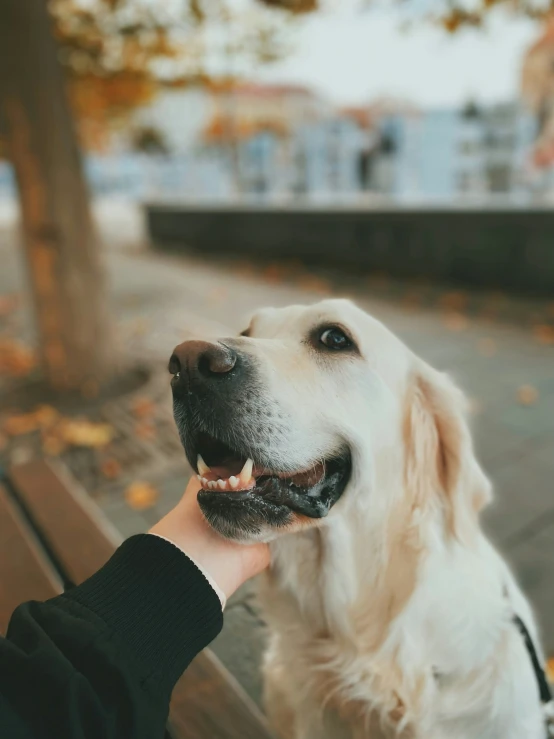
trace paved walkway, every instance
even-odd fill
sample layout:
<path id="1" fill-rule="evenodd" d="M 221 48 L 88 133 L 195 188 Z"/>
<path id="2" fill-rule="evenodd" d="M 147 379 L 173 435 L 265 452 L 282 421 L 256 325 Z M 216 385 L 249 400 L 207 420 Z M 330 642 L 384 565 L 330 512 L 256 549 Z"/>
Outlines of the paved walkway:
<path id="1" fill-rule="evenodd" d="M 368 280 L 356 279 L 339 287 L 333 276 L 285 280 L 275 267 L 258 273 L 249 265 L 210 264 L 198 258 L 165 256 L 141 248 L 136 221 L 129 221 L 129 229 L 110 229 L 120 248 L 111 248 L 107 254 L 114 311 L 123 329 L 136 325 L 136 347 L 153 354 L 161 364 L 165 363 L 173 346 L 196 329 L 227 333 L 227 325 L 234 333 L 247 325 L 248 314 L 258 306 L 314 301 L 324 294 L 347 295 L 383 321 L 434 366 L 451 372 L 473 400 L 475 437 L 480 458 L 496 485 L 496 500 L 485 516 L 486 528 L 513 565 L 540 618 L 548 654 L 554 654 L 554 346 L 548 345 L 549 335 L 484 319 L 468 318 L 458 311 L 460 297 L 447 300 L 448 312 L 418 308 L 415 300 L 385 301 L 374 297 Z M 254 586 L 247 586 L 229 603 L 224 631 L 213 645 L 216 652 L 255 699 L 260 700 L 259 660 L 264 640 L 264 626 L 255 601 Z M 158 505 L 142 513 L 129 509 L 122 497 L 112 496 L 101 501 L 106 512 L 126 536 L 145 529 L 181 496 L 185 479 L 185 469 L 152 480 L 162 492 Z M 22 277 L 11 235 L 4 229 L 4 239 L 0 233 L 0 294 L 18 289 Z"/>

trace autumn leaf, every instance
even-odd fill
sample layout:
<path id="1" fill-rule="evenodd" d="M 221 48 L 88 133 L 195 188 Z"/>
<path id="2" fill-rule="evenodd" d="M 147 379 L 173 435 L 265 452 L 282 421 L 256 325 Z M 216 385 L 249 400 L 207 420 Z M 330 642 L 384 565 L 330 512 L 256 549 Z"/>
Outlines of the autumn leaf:
<path id="1" fill-rule="evenodd" d="M 14 414 L 8 417 L 4 423 L 4 432 L 10 436 L 21 436 L 36 431 L 39 427 L 39 420 L 35 413 L 25 413 L 23 414 Z"/>
<path id="2" fill-rule="evenodd" d="M 554 657 L 551 657 L 547 660 L 546 665 L 546 671 L 547 677 L 550 683 L 554 685 Z"/>
<path id="3" fill-rule="evenodd" d="M 132 406 L 132 412 L 136 418 L 146 418 L 151 416 L 155 414 L 156 407 L 153 401 L 146 397 L 139 397 L 134 400 Z"/>
<path id="4" fill-rule="evenodd" d="M 286 279 L 287 274 L 289 270 L 286 265 L 278 264 L 271 264 L 264 269 L 263 276 L 266 281 L 272 284 L 278 284 L 282 282 Z"/>
<path id="5" fill-rule="evenodd" d="M 159 497 L 159 492 L 154 486 L 147 482 L 140 482 L 138 481 L 131 484 L 125 491 L 125 499 L 127 504 L 134 510 L 145 510 L 152 507 L 157 501 Z"/>
<path id="6" fill-rule="evenodd" d="M 468 326 L 469 322 L 467 318 L 460 313 L 448 313 L 444 319 L 444 323 L 448 330 L 454 332 L 460 332 L 466 330 Z"/>
<path id="7" fill-rule="evenodd" d="M 48 434 L 43 438 L 42 447 L 43 453 L 48 456 L 56 457 L 63 453 L 66 450 L 67 446 L 64 441 L 55 435 Z"/>
<path id="8" fill-rule="evenodd" d="M 467 294 L 462 291 L 452 291 L 443 294 L 439 301 L 440 306 L 445 309 L 454 312 L 461 312 L 467 307 L 468 299 Z"/>
<path id="9" fill-rule="evenodd" d="M 322 295 L 328 295 L 331 291 L 331 287 L 329 281 L 314 275 L 306 275 L 299 278 L 297 281 L 298 286 L 302 288 Z"/>
<path id="10" fill-rule="evenodd" d="M 142 422 L 135 425 L 135 434 L 139 439 L 146 440 L 150 440 L 156 437 L 156 427 L 151 423 L 146 422 Z"/>
<path id="11" fill-rule="evenodd" d="M 520 404 L 525 406 L 529 406 L 533 405 L 537 402 L 539 395 L 537 390 L 534 386 L 527 384 L 523 384 L 518 390 L 517 397 Z"/>
<path id="12" fill-rule="evenodd" d="M 36 360 L 35 353 L 25 345 L 18 341 L 7 339 L 0 339 L 0 372 L 14 377 L 25 377 L 36 365 Z"/>
<path id="13" fill-rule="evenodd" d="M 78 446 L 94 448 L 101 448 L 106 446 L 114 437 L 114 430 L 111 425 L 102 423 L 97 423 L 84 419 L 64 419 L 61 423 L 58 430 L 59 437 L 66 442 L 74 446 Z"/>
<path id="14" fill-rule="evenodd" d="M 547 324 L 538 324 L 533 327 L 533 334 L 535 338 L 540 344 L 547 345 L 554 345 L 554 326 Z"/>
<path id="15" fill-rule="evenodd" d="M 113 480 L 118 478 L 121 474 L 121 465 L 117 460 L 112 458 L 108 458 L 102 462 L 101 467 L 101 472 L 103 476 L 107 479 Z"/>
<path id="16" fill-rule="evenodd" d="M 39 427 L 43 429 L 53 425 L 60 419 L 60 414 L 54 407 L 47 405 L 40 405 L 34 412 Z"/>

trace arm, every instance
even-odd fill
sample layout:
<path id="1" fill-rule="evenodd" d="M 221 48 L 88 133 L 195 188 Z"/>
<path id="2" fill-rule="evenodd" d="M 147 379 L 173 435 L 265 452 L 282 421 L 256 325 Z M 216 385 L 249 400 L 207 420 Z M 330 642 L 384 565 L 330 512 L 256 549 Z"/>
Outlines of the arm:
<path id="1" fill-rule="evenodd" d="M 30 602 L 19 607 L 12 617 L 6 639 L 0 639 L 0 735 L 16 739 L 82 739 L 95 738 L 155 739 L 163 737 L 172 687 L 194 657 L 218 634 L 222 626 L 222 607 L 212 583 L 228 597 L 243 581 L 265 567 L 268 555 L 264 547 L 241 547 L 222 540 L 207 526 L 196 504 L 197 482 L 191 482 L 182 501 L 151 531 L 159 536 L 141 535 L 127 540 L 101 570 L 80 586 L 44 603 Z"/>

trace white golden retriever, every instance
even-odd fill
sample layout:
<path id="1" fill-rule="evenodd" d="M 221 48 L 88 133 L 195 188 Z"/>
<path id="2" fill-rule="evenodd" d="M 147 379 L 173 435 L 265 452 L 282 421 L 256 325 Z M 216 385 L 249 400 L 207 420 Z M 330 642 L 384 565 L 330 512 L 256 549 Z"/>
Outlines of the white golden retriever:
<path id="1" fill-rule="evenodd" d="M 272 566 L 261 591 L 271 634 L 265 661 L 266 701 L 269 716 L 279 735 L 287 739 L 353 739 L 391 737 L 422 739 L 544 739 L 545 729 L 536 677 L 522 636 L 513 622 L 514 613 L 521 617 L 537 644 L 537 632 L 531 610 L 504 562 L 482 533 L 478 514 L 491 498 L 491 487 L 476 458 L 464 412 L 464 398 L 451 380 L 422 361 L 385 327 L 346 300 L 328 300 L 313 306 L 260 310 L 241 337 L 209 342 L 192 340 L 177 347 L 170 361 L 176 421 L 187 456 L 203 481 L 199 501 L 208 520 L 223 535 L 244 541 L 271 540 Z"/>

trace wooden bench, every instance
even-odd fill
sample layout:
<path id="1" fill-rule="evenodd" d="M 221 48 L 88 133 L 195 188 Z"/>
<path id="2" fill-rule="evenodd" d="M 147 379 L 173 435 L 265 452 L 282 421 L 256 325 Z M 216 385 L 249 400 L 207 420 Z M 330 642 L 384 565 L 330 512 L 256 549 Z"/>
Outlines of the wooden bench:
<path id="1" fill-rule="evenodd" d="M 62 593 L 64 586 L 81 583 L 103 565 L 121 542 L 121 538 L 77 482 L 61 465 L 43 461 L 33 461 L 10 469 L 0 480 L 0 632 L 5 632 L 12 612 L 20 603 L 29 600 L 43 600 Z M 204 650 L 193 662 L 177 684 L 172 697 L 168 730 L 173 739 L 271 739 L 271 734 L 262 714 L 230 674 L 209 650 Z"/>

